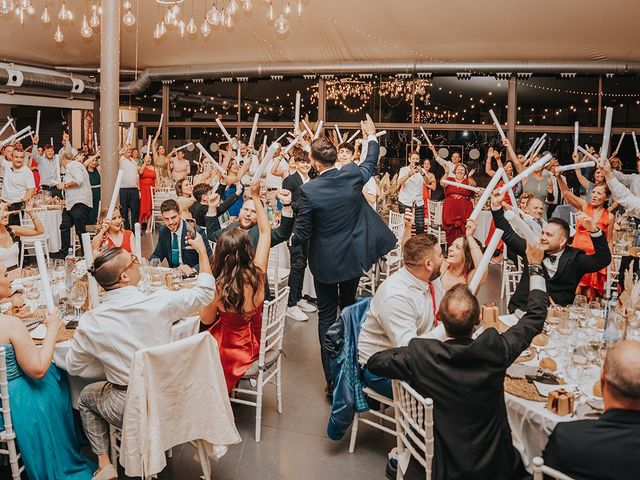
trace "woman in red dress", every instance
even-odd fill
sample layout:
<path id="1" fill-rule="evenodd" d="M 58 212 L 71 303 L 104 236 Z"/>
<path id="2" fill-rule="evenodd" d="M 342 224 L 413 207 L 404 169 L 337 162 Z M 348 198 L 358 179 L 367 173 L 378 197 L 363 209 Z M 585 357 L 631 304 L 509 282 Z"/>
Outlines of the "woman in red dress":
<path id="1" fill-rule="evenodd" d="M 579 211 L 591 217 L 611 244 L 613 237 L 614 216 L 607 207 L 610 192 L 606 184 L 595 185 L 592 190 L 590 202 L 573 194 L 569 189 L 560 173 L 556 173 L 558 185 L 566 201 Z M 605 268 L 597 272 L 585 274 L 579 283 L 577 293 L 585 295 L 590 301 L 603 296 L 607 273 L 607 269 Z M 573 240 L 572 247 L 584 250 L 586 254 L 595 254 L 590 232 L 579 222 L 576 227 L 576 233 Z"/>
<path id="2" fill-rule="evenodd" d="M 471 199 L 473 198 L 474 192 L 465 188 L 442 184 L 445 190 L 445 199 L 443 203 L 443 208 L 442 219 L 446 237 L 447 245 L 451 245 L 456 239 L 465 236 L 466 223 L 474 207 Z M 448 169 L 445 168 L 445 173 L 442 179 L 447 179 L 459 183 L 472 186 L 476 185 L 475 181 L 471 178 L 473 171 L 468 175 L 466 166 L 462 164 L 457 164 L 455 168 L 453 178 L 448 177 Z"/>
<path id="3" fill-rule="evenodd" d="M 115 207 L 111 220 L 106 221 L 107 210 L 103 209 L 99 214 L 96 225 L 100 226 L 92 240 L 92 247 L 94 258 L 101 252 L 110 248 L 119 247 L 130 253 L 135 253 L 135 239 L 132 231 L 124 229 L 123 219 L 121 215 L 119 207 Z"/>
<path id="4" fill-rule="evenodd" d="M 431 165 L 429 160 L 425 159 L 423 163 L 423 170 L 427 173 L 424 177 L 423 189 L 424 211 L 424 215 L 427 223 L 430 221 L 428 207 L 428 203 L 431 198 L 432 191 L 435 191 L 436 187 L 436 179 L 434 174 L 430 170 Z"/>
<path id="5" fill-rule="evenodd" d="M 216 280 L 216 298 L 200 312 L 202 324 L 213 326 L 208 331 L 217 339 L 228 391 L 231 392 L 250 366 L 258 360 L 262 325 L 262 310 L 265 297 L 265 283 L 271 239 L 270 222 L 260 198 L 260 183 L 251 186 L 251 195 L 257 215 L 259 238 L 255 252 L 246 232 L 238 227 L 224 232 L 217 241 L 212 264 L 212 273 Z"/>
<path id="6" fill-rule="evenodd" d="M 151 223 L 150 219 L 152 214 L 152 187 L 155 187 L 157 175 L 156 169 L 151 162 L 151 156 L 148 154 L 144 157 L 142 165 L 138 166 L 139 178 L 140 201 L 139 222 L 145 229 L 148 234 L 151 229 Z"/>

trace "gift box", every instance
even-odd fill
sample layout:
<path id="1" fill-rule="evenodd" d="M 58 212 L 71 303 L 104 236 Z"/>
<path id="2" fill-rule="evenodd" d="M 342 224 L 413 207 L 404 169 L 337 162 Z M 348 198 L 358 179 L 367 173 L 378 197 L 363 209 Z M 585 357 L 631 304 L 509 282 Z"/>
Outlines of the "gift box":
<path id="1" fill-rule="evenodd" d="M 548 394 L 547 405 L 548 410 L 560 416 L 565 416 L 573 413 L 575 396 L 570 392 L 568 392 L 563 389 L 559 389 L 551 392 Z"/>
<path id="2" fill-rule="evenodd" d="M 485 328 L 497 328 L 499 321 L 499 308 L 494 303 L 482 305 L 481 310 L 481 326 Z"/>

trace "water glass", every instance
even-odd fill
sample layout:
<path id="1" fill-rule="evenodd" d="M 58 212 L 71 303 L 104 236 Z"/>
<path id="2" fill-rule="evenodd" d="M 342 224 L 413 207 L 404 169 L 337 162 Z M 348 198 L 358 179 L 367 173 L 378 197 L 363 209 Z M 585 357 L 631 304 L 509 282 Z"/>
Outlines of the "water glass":
<path id="1" fill-rule="evenodd" d="M 69 302 L 74 306 L 75 310 L 75 314 L 76 318 L 80 318 L 80 308 L 85 304 L 87 297 L 87 289 L 83 283 L 75 282 L 69 290 Z"/>

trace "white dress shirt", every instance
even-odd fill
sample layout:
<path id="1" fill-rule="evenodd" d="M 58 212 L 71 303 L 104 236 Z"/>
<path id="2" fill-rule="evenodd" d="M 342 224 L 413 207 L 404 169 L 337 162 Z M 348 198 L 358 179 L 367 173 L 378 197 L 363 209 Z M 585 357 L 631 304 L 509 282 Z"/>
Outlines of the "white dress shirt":
<path id="1" fill-rule="evenodd" d="M 35 189 L 35 182 L 33 173 L 25 164 L 20 169 L 15 170 L 10 162 L 5 161 L 4 166 L 4 178 L 1 199 L 10 204 L 21 202 L 24 198 L 28 189 Z"/>
<path id="2" fill-rule="evenodd" d="M 398 197 L 399 202 L 407 206 L 411 206 L 415 204 L 417 206 L 424 206 L 423 191 L 424 180 L 421 174 L 417 172 L 412 175 L 402 184 Z M 405 166 L 400 169 L 398 178 L 402 178 L 410 173 L 410 166 Z"/>
<path id="3" fill-rule="evenodd" d="M 640 196 L 640 174 L 625 174 L 621 172 L 613 170 L 613 174 L 617 180 L 629 189 L 632 194 L 636 196 Z"/>
<path id="4" fill-rule="evenodd" d="M 415 277 L 403 266 L 380 285 L 373 298 L 365 320 L 362 325 L 358 341 L 358 358 L 360 364 L 365 365 L 369 358 L 375 353 L 392 348 L 406 346 L 412 338 L 425 337 L 433 327 L 436 312 L 443 295 L 441 284 L 432 283 L 436 302 L 434 306 L 428 283 Z"/>
<path id="5" fill-rule="evenodd" d="M 640 196 L 635 195 L 620 181 L 615 177 L 611 179 L 607 179 L 607 184 L 611 192 L 613 198 L 630 214 L 636 216 L 640 216 Z"/>
<path id="6" fill-rule="evenodd" d="M 436 155 L 435 158 L 436 162 L 440 164 L 446 171 L 447 168 L 449 172 L 448 177 L 453 177 L 455 176 L 455 172 L 454 172 L 456 164 L 455 165 L 452 161 L 446 160 L 445 160 L 438 155 Z"/>
<path id="7" fill-rule="evenodd" d="M 119 160 L 119 167 L 123 172 L 120 188 L 138 188 L 138 182 L 139 178 L 137 161 L 132 158 L 128 159 L 122 155 Z"/>
<path id="8" fill-rule="evenodd" d="M 375 178 L 372 176 L 364 186 L 363 189 L 363 193 L 367 193 L 371 195 L 374 195 L 374 197 L 377 197 L 377 185 L 375 181 Z M 370 206 L 371 206 L 375 211 L 377 207 L 377 203 L 376 201 L 370 202 L 367 200 Z"/>
<path id="9" fill-rule="evenodd" d="M 68 211 L 76 204 L 81 203 L 91 208 L 93 207 L 93 199 L 89 176 L 87 171 L 83 164 L 78 161 L 72 161 L 67 164 L 64 179 L 64 183 L 75 182 L 77 186 L 65 189 L 65 207 Z"/>
<path id="10" fill-rule="evenodd" d="M 61 182 L 60 171 L 60 164 L 59 155 L 54 155 L 50 160 L 44 155 L 41 156 L 37 154 L 37 144 L 34 148 L 35 152 L 33 156 L 38 166 L 38 170 L 40 175 L 40 183 L 44 186 L 53 187 Z"/>
<path id="11" fill-rule="evenodd" d="M 288 170 L 288 164 L 286 160 L 282 157 L 278 157 L 273 159 L 272 159 L 266 169 L 266 179 L 265 184 L 266 188 L 271 189 L 281 189 L 283 180 L 281 176 L 273 175 L 271 172 L 275 161 L 279 163 L 278 168 Z"/>
<path id="12" fill-rule="evenodd" d="M 540 237 L 543 229 L 547 222 L 541 218 L 537 219 L 533 217 L 533 216 L 529 214 L 523 213 L 522 217 L 524 221 L 531 229 L 537 237 Z M 516 230 L 516 231 L 520 236 L 524 237 L 523 233 Z"/>
<path id="13" fill-rule="evenodd" d="M 160 289 L 150 294 L 140 292 L 136 286 L 122 287 L 105 293 L 102 303 L 81 317 L 66 357 L 66 370 L 71 375 L 82 376 L 83 372 L 90 369 L 95 359 L 103 365 L 107 380 L 115 385 L 128 386 L 130 370 L 134 354 L 141 349 L 165 344 L 171 342 L 171 330 L 172 324 L 184 317 L 194 314 L 214 299 L 215 283 L 211 274 L 201 272 L 197 278 L 197 284 L 192 288 L 184 288 L 178 291 Z"/>

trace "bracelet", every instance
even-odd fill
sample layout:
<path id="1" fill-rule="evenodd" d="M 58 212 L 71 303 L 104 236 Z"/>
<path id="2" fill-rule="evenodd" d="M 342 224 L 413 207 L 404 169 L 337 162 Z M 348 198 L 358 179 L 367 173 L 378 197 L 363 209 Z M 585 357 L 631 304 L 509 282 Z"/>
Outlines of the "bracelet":
<path id="1" fill-rule="evenodd" d="M 542 265 L 538 264 L 529 264 L 528 266 L 528 270 L 529 276 L 538 275 L 543 276 L 543 270 Z"/>
<path id="2" fill-rule="evenodd" d="M 282 205 L 281 203 L 282 207 L 289 207 L 293 204 L 292 203 L 284 204 L 283 202 Z"/>

